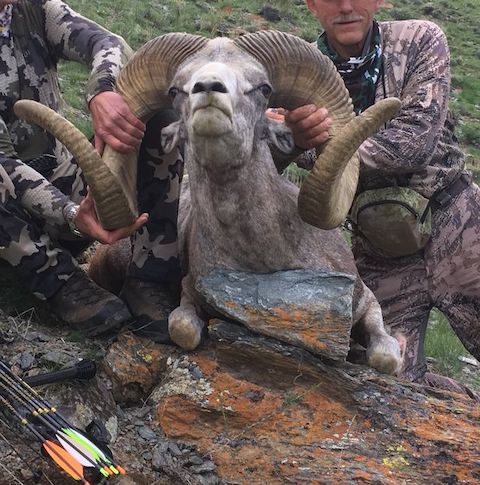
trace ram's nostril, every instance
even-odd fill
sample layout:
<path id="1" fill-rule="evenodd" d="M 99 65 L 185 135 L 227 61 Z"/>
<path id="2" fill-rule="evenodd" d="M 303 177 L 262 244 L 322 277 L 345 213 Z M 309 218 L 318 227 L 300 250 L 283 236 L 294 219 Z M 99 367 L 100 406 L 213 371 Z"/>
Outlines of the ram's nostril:
<path id="1" fill-rule="evenodd" d="M 211 92 L 213 91 L 223 93 L 227 93 L 227 89 L 225 85 L 218 81 L 210 81 L 208 82 L 197 82 L 193 87 L 192 92 L 193 94 L 203 92 Z"/>
<path id="2" fill-rule="evenodd" d="M 227 89 L 225 85 L 223 83 L 216 81 L 217 82 L 213 82 L 211 87 L 211 91 L 214 91 L 222 93 L 227 93 Z"/>
<path id="3" fill-rule="evenodd" d="M 193 94 L 203 92 L 207 91 L 206 90 L 205 84 L 200 82 L 197 82 L 193 87 L 192 92 Z"/>

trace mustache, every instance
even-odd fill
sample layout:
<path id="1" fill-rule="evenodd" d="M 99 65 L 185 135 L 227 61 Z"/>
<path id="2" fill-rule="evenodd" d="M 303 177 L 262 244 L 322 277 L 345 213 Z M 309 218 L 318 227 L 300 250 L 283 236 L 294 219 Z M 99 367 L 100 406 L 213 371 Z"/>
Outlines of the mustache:
<path id="1" fill-rule="evenodd" d="M 363 20 L 363 16 L 356 14 L 349 14 L 345 15 L 339 15 L 335 17 L 334 16 L 333 22 L 334 24 L 339 23 L 343 23 L 359 21 Z"/>

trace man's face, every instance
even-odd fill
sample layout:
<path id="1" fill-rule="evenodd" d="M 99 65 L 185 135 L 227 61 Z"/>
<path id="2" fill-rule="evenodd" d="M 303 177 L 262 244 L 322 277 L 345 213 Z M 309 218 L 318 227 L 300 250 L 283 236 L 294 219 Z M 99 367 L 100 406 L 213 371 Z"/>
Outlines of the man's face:
<path id="1" fill-rule="evenodd" d="M 308 8 L 319 21 L 327 35 L 329 43 L 336 51 L 340 55 L 346 58 L 360 55 L 364 42 L 366 36 L 371 26 L 375 13 L 384 0 L 306 0 Z"/>

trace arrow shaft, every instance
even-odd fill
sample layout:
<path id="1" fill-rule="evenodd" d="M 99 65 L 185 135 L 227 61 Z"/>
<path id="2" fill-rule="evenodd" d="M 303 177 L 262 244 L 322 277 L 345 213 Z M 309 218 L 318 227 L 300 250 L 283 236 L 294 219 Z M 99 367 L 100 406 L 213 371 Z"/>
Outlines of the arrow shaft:
<path id="1" fill-rule="evenodd" d="M 56 435 L 66 431 L 70 437 L 68 441 L 72 449 L 92 467 L 96 468 L 105 476 L 113 474 L 125 474 L 124 468 L 120 467 L 116 468 L 116 465 L 110 460 L 85 436 L 80 432 L 74 429 L 49 403 L 44 400 L 20 378 L 15 375 L 0 359 L 0 385 L 14 401 L 25 407 L 31 414 L 35 418 L 42 424 L 49 429 Z M 15 416 L 25 425 L 24 421 L 28 422 L 27 428 L 39 439 L 43 442 L 46 438 L 33 428 L 31 424 L 16 411 L 12 405 L 8 408 L 15 411 Z M 89 454 L 92 453 L 97 456 L 93 457 Z"/>
<path id="2" fill-rule="evenodd" d="M 25 403 L 36 406 L 35 412 L 40 413 L 45 413 L 51 411 L 55 411 L 55 409 L 50 407 L 50 405 L 45 401 L 32 389 L 21 379 L 17 376 L 0 360 L 0 377 L 13 389 L 25 400 Z"/>
<path id="3" fill-rule="evenodd" d="M 27 410 L 31 412 L 34 417 L 36 419 L 55 433 L 61 429 L 60 424 L 55 422 L 51 415 L 47 414 L 41 414 L 36 410 L 34 405 L 25 400 L 18 397 L 5 383 L 0 381 L 0 387 L 4 389 L 12 398 L 20 404 L 25 406 Z M 33 414 L 34 412 L 37 414 Z"/>
<path id="4" fill-rule="evenodd" d="M 42 443 L 50 437 L 44 436 L 29 423 L 27 419 L 22 416 L 7 400 L 2 397 L 0 401 L 19 419 L 21 423 L 29 429 Z M 96 468 L 100 470 L 106 466 L 110 466 L 110 463 L 100 463 L 95 459 L 85 453 L 85 451 L 79 448 L 79 445 L 72 441 L 70 443 L 72 447 L 88 464 L 88 466 Z M 49 419 L 51 416 L 39 414 L 34 417 L 55 435 L 62 434 L 62 428 L 56 423 L 51 423 Z M 15 395 L 10 393 L 10 389 L 2 382 L 0 382 L 0 387 L 1 387 L 15 398 Z M 21 404 L 25 404 L 30 407 L 32 407 L 22 401 Z"/>
<path id="5" fill-rule="evenodd" d="M 54 455 L 54 461 L 69 475 L 76 480 L 80 480 L 85 485 L 89 485 L 82 475 L 83 469 L 80 464 L 76 467 L 68 462 L 58 451 L 52 443 L 48 441 L 48 437 L 44 436 L 29 423 L 4 397 L 0 395 L 0 403 L 4 405 L 18 420 L 20 424 L 27 428 L 42 444 L 51 456 Z M 82 472 L 79 473 L 78 467 L 82 468 Z"/>

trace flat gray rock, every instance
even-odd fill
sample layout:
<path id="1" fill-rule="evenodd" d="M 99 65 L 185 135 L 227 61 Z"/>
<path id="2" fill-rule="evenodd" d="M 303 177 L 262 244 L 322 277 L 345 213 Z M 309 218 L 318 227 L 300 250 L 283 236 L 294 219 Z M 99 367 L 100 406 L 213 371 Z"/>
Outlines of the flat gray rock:
<path id="1" fill-rule="evenodd" d="M 344 360 L 348 352 L 350 333 L 352 322 L 352 299 L 355 277 L 347 274 L 309 270 L 290 270 L 267 274 L 258 274 L 236 271 L 216 270 L 197 281 L 196 288 L 212 307 L 229 319 L 239 322 L 254 331 L 306 349 L 334 360 Z"/>

